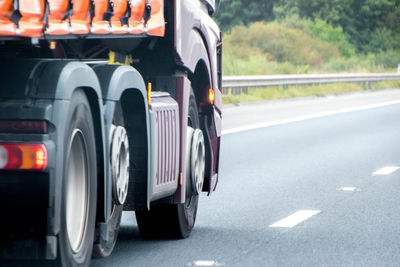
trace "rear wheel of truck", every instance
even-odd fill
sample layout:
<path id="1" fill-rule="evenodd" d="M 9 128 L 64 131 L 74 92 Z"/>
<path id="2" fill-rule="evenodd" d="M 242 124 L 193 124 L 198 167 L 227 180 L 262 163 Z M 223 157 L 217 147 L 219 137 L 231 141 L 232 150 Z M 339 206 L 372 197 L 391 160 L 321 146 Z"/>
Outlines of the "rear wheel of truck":
<path id="1" fill-rule="evenodd" d="M 69 110 L 66 121 L 64 150 L 66 155 L 64 159 L 64 172 L 61 203 L 61 215 L 59 239 L 59 250 L 58 261 L 61 266 L 78 267 L 84 267 L 89 265 L 92 254 L 96 212 L 97 184 L 97 169 L 94 126 L 90 107 L 86 95 L 82 90 L 78 89 L 72 96 Z"/>
<path id="2" fill-rule="evenodd" d="M 112 125 L 110 131 L 110 160 L 111 160 L 110 164 L 112 171 L 113 188 L 112 207 L 112 212 L 110 217 L 107 222 L 108 235 L 108 239 L 105 239 L 98 235 L 93 251 L 93 256 L 96 258 L 108 257 L 112 252 L 117 240 L 120 225 L 124 202 L 125 202 L 128 191 L 129 175 L 129 148 L 127 130 L 123 127 L 125 126 L 123 112 L 120 102 L 118 102 L 115 107 Z"/>
<path id="3" fill-rule="evenodd" d="M 136 211 L 136 218 L 141 236 L 147 238 L 157 237 L 176 238 L 185 238 L 189 236 L 194 226 L 196 218 L 199 195 L 195 188 L 200 184 L 196 181 L 193 181 L 191 173 L 196 172 L 203 176 L 199 178 L 201 185 L 204 178 L 204 161 L 205 163 L 204 153 L 198 158 L 192 161 L 191 151 L 200 144 L 193 144 L 193 133 L 196 132 L 201 134 L 200 126 L 197 106 L 193 92 L 192 90 L 189 101 L 188 119 L 187 154 L 186 160 L 187 158 L 186 195 L 185 203 L 172 204 L 168 205 L 158 205 L 152 206 L 150 211 Z M 199 145 L 204 148 L 204 138 L 203 143 Z"/>

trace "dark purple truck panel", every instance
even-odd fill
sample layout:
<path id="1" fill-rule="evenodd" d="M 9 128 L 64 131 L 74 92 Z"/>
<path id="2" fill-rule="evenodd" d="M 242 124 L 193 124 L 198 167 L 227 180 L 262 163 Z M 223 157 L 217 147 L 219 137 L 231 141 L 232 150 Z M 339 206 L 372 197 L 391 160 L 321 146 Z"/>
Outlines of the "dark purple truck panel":
<path id="1" fill-rule="evenodd" d="M 209 182 L 207 190 L 210 193 L 215 190 L 219 165 L 220 140 L 222 128 L 222 99 L 220 77 L 222 74 L 217 72 L 219 68 L 218 61 L 217 47 L 220 43 L 221 36 L 219 28 L 208 14 L 204 5 L 201 1 L 189 0 L 175 0 L 175 49 L 185 67 L 194 72 L 200 60 L 206 63 L 210 79 L 210 83 L 215 95 L 213 110 L 214 115 L 212 119 L 213 123 L 208 128 L 205 134 L 210 145 L 211 153 L 211 161 L 210 173 L 208 174 Z M 182 99 L 177 99 L 179 104 L 185 107 L 188 105 L 188 94 L 182 94 L 190 91 L 190 82 L 184 81 L 178 81 L 177 95 L 182 97 Z M 185 156 L 185 150 L 183 145 L 181 148 L 181 163 L 180 170 L 185 175 L 184 166 L 182 163 Z M 186 133 L 181 133 L 181 144 L 185 144 Z M 182 110 L 181 116 L 187 117 L 187 110 Z M 181 129 L 186 129 L 184 124 L 186 121 L 181 121 Z M 174 198 L 179 199 L 179 190 Z M 184 92 L 179 93 L 180 89 Z"/>

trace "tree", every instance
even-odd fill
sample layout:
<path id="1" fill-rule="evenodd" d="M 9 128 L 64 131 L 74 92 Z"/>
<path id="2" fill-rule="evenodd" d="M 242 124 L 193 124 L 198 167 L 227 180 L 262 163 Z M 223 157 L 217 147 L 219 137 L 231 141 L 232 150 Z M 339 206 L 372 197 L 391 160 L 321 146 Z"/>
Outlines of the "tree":
<path id="1" fill-rule="evenodd" d="M 393 39 L 397 39 L 400 33 L 400 0 L 282 0 L 276 5 L 281 7 L 290 6 L 294 6 L 300 17 L 313 19 L 314 20 L 319 18 L 335 26 L 340 26 L 347 35 L 350 42 L 354 44 L 359 50 L 369 52 L 376 52 L 377 48 L 376 45 L 370 45 L 372 35 L 379 36 L 388 36 L 392 35 Z M 383 30 L 385 34 L 378 34 Z M 396 44 L 395 40 L 389 43 Z M 388 47 L 382 47 L 383 50 Z"/>
<path id="2" fill-rule="evenodd" d="M 268 0 L 221 0 L 220 10 L 216 18 L 222 30 L 226 30 L 230 29 L 234 26 L 239 25 L 247 25 L 250 23 L 257 21 L 270 21 L 274 19 L 273 12 L 273 5 L 274 1 Z"/>
<path id="3" fill-rule="evenodd" d="M 277 18 L 280 19 L 296 14 L 302 18 L 314 20 L 320 19 L 335 27 L 340 27 L 347 38 L 359 51 L 366 52 L 375 52 L 396 49 L 400 49 L 400 0 L 221 0 L 221 4 L 220 11 L 216 18 L 222 30 L 226 31 L 237 25 L 247 25 L 253 22 L 260 21 L 271 21 Z"/>

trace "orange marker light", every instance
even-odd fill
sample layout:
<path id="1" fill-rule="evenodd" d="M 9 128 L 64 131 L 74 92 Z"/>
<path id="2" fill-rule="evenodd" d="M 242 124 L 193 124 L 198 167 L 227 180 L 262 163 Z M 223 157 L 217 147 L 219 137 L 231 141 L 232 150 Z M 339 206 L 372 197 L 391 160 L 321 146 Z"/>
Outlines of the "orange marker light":
<path id="1" fill-rule="evenodd" d="M 214 90 L 210 88 L 209 91 L 209 101 L 212 103 L 214 103 L 215 97 Z"/>
<path id="2" fill-rule="evenodd" d="M 52 41 L 51 43 L 50 41 L 50 48 L 51 50 L 55 50 L 56 48 L 56 42 Z"/>
<path id="3" fill-rule="evenodd" d="M 152 87 L 152 83 L 149 82 L 148 85 L 148 103 L 150 106 L 151 102 L 151 95 Z"/>

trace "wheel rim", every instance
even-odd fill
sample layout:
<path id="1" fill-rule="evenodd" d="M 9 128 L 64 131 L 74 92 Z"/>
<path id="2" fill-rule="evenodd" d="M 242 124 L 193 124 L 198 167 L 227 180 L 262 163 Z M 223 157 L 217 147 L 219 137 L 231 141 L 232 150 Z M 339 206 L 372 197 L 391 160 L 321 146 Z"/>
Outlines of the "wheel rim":
<path id="1" fill-rule="evenodd" d="M 199 194 L 202 190 L 203 185 L 204 181 L 205 157 L 205 153 L 204 138 L 201 129 L 195 129 L 193 135 L 192 143 L 191 162 L 191 170 L 192 184 L 193 190 L 195 194 Z"/>
<path id="2" fill-rule="evenodd" d="M 86 143 L 83 134 L 79 129 L 75 129 L 72 135 L 69 148 L 67 171 L 66 177 L 67 181 L 66 190 L 66 220 L 67 232 L 70 245 L 73 252 L 76 253 L 80 251 L 85 234 L 88 213 L 89 187 L 88 162 L 88 156 L 86 150 Z"/>
<path id="3" fill-rule="evenodd" d="M 128 138 L 127 133 L 124 127 L 120 126 L 114 127 L 112 135 L 111 159 L 111 163 L 113 182 L 113 193 L 114 199 L 118 205 L 122 205 L 125 201 L 128 193 L 129 175 L 129 149 Z"/>

